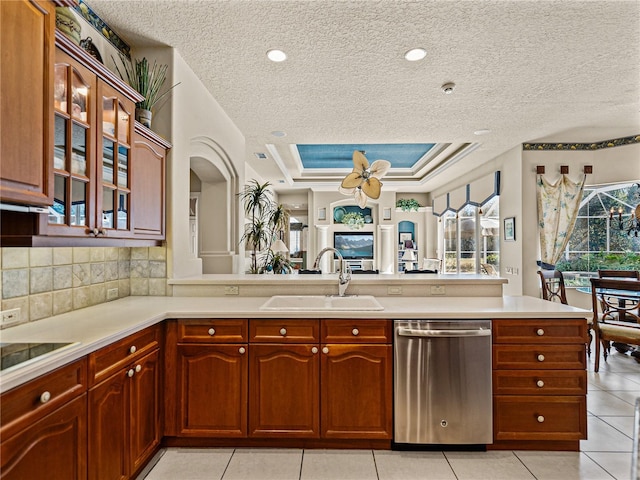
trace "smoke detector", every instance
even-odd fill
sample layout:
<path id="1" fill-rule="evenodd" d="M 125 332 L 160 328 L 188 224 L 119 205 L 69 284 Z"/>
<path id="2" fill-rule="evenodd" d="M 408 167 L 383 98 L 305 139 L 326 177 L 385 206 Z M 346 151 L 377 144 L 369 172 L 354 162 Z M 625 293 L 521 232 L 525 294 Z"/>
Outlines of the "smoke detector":
<path id="1" fill-rule="evenodd" d="M 451 82 L 450 83 L 446 83 L 441 86 L 443 93 L 448 94 L 446 95 L 452 94 L 455 88 L 455 84 Z"/>

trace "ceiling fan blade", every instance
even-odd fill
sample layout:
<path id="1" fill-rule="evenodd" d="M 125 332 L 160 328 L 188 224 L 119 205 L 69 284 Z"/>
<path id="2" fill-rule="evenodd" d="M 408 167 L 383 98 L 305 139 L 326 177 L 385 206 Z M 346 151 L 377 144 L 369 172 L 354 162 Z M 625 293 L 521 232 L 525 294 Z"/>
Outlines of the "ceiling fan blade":
<path id="1" fill-rule="evenodd" d="M 388 160 L 375 160 L 371 165 L 370 170 L 372 176 L 379 179 L 383 177 L 387 173 L 391 166 L 391 164 Z"/>
<path id="2" fill-rule="evenodd" d="M 355 190 L 355 196 L 354 194 L 355 200 L 356 202 L 361 209 L 365 209 L 368 200 L 367 195 L 362 191 L 363 190 L 359 188 Z"/>
<path id="3" fill-rule="evenodd" d="M 361 186 L 363 192 L 369 197 L 373 199 L 378 199 L 380 195 L 382 183 L 375 177 L 371 177 L 364 182 Z"/>
<path id="4" fill-rule="evenodd" d="M 369 167 L 369 163 L 364 154 L 360 150 L 355 150 L 353 154 L 354 171 L 362 172 Z"/>
<path id="5" fill-rule="evenodd" d="M 346 176 L 342 181 L 341 187 L 346 189 L 349 188 L 355 188 L 359 186 L 362 182 L 362 177 L 360 173 L 354 171 Z"/>

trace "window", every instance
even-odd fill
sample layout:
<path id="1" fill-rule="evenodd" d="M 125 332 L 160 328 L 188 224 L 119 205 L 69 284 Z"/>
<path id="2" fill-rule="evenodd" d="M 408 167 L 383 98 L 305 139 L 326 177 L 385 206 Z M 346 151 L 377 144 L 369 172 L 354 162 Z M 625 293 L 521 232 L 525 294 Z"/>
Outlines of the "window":
<path id="1" fill-rule="evenodd" d="M 625 229 L 630 222 L 632 213 L 640 202 L 640 188 L 637 183 L 628 183 L 603 186 L 585 186 L 583 197 L 575 226 L 563 258 L 557 263 L 556 268 L 564 272 L 565 284 L 575 286 L 588 285 L 590 276 L 599 269 L 640 269 L 640 238 L 632 232 L 629 236 Z"/>
<path id="2" fill-rule="evenodd" d="M 480 208 L 468 204 L 458 212 L 447 212 L 441 217 L 442 221 L 441 237 L 444 255 L 444 273 L 480 273 L 480 263 L 485 263 L 493 265 L 499 270 L 499 245 L 500 241 L 499 214 L 499 197 L 495 196 Z"/>

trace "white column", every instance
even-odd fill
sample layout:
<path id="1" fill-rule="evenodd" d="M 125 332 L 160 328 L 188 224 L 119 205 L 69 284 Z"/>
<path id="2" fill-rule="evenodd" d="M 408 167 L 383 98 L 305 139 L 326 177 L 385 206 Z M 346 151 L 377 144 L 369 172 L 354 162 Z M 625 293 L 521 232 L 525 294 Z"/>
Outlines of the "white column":
<path id="1" fill-rule="evenodd" d="M 397 254 L 396 252 L 397 246 L 393 238 L 394 225 L 378 225 L 378 230 L 379 246 L 377 250 L 377 256 L 379 260 L 376 262 L 381 273 L 394 273 L 394 259 Z"/>
<path id="2" fill-rule="evenodd" d="M 316 235 L 317 249 L 314 255 L 317 255 L 324 247 L 333 246 L 329 244 L 329 225 L 316 225 Z M 323 273 L 333 272 L 333 254 L 326 253 L 321 260 L 319 267 Z"/>

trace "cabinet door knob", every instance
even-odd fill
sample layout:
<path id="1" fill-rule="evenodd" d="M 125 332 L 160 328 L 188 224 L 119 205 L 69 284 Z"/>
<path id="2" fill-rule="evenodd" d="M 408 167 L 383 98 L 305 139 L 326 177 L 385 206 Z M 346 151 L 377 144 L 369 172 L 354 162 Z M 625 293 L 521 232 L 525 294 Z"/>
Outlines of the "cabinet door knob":
<path id="1" fill-rule="evenodd" d="M 352 335 L 354 336 L 358 336 L 359 334 L 359 330 L 356 328 L 355 327 L 352 331 Z"/>
<path id="2" fill-rule="evenodd" d="M 246 351 L 245 347 L 240 347 L 239 349 L 239 353 L 241 354 L 245 354 Z"/>
<path id="3" fill-rule="evenodd" d="M 211 337 L 212 336 L 215 334 L 215 330 L 214 328 L 210 328 L 208 331 L 208 333 Z"/>
<path id="4" fill-rule="evenodd" d="M 546 333 L 545 332 L 541 327 L 540 329 L 538 329 L 536 333 L 537 333 L 538 336 L 542 336 Z"/>
<path id="5" fill-rule="evenodd" d="M 286 328 L 281 328 L 279 332 L 282 336 L 284 336 L 288 333 L 287 332 Z"/>
<path id="6" fill-rule="evenodd" d="M 317 354 L 318 352 L 318 348 L 314 346 L 311 350 L 313 354 Z"/>
<path id="7" fill-rule="evenodd" d="M 49 391 L 46 391 L 42 393 L 40 397 L 40 401 L 42 404 L 46 403 L 51 399 L 51 395 Z"/>
<path id="8" fill-rule="evenodd" d="M 136 365 L 135 370 L 136 373 L 139 373 L 142 369 L 141 365 L 137 364 L 139 365 Z"/>
<path id="9" fill-rule="evenodd" d="M 324 354 L 328 354 L 329 352 L 329 348 L 327 347 L 323 347 L 322 351 Z"/>
<path id="10" fill-rule="evenodd" d="M 539 354 L 537 357 L 537 359 L 539 362 L 543 362 L 545 360 L 545 356 L 543 354 Z"/>
<path id="11" fill-rule="evenodd" d="M 539 379 L 536 383 L 536 385 L 540 388 L 544 387 L 544 381 L 540 380 Z"/>
<path id="12" fill-rule="evenodd" d="M 545 420 L 544 416 L 540 415 L 537 417 L 537 421 L 540 423 L 543 423 Z"/>
<path id="13" fill-rule="evenodd" d="M 134 345 L 132 345 L 129 350 L 129 353 L 132 354 L 136 352 L 137 350 L 136 346 Z"/>
<path id="14" fill-rule="evenodd" d="M 135 373 L 134 369 L 130 369 L 127 373 L 128 377 L 133 377 Z"/>

